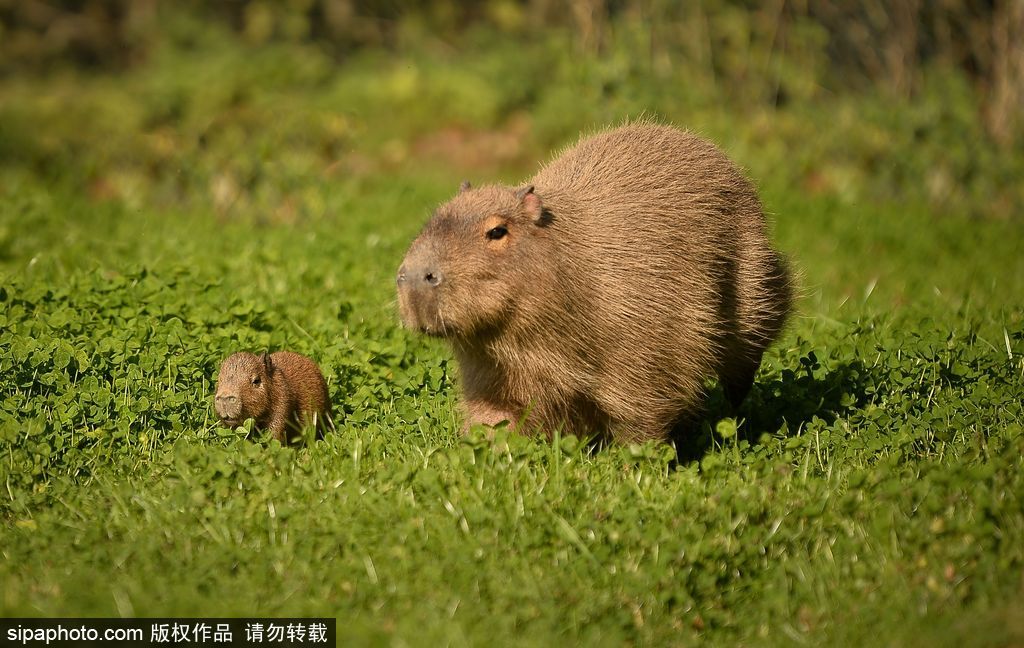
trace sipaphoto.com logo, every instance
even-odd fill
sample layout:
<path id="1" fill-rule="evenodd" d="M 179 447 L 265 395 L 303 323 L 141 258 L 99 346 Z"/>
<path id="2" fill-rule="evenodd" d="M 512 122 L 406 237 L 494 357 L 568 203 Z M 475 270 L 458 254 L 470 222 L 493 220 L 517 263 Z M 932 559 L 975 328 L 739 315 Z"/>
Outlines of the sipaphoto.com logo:
<path id="1" fill-rule="evenodd" d="M 129 642 L 133 645 L 143 642 L 145 638 L 145 633 L 141 628 L 127 627 L 112 627 L 102 628 L 92 627 L 84 624 L 77 626 L 69 626 L 59 623 L 52 627 L 27 627 L 22 625 L 6 628 L 6 637 L 9 643 L 24 645 L 51 645 L 57 643 L 76 643 L 117 642 Z"/>
<path id="2" fill-rule="evenodd" d="M 102 646 L 106 648 L 136 648 L 184 645 L 223 648 L 239 646 L 271 646 L 294 648 L 309 646 L 330 646 L 336 643 L 336 619 L 329 618 L 52 618 L 0 618 L 0 648 L 7 646 L 35 647 L 42 646 L 58 648 L 69 647 Z"/>

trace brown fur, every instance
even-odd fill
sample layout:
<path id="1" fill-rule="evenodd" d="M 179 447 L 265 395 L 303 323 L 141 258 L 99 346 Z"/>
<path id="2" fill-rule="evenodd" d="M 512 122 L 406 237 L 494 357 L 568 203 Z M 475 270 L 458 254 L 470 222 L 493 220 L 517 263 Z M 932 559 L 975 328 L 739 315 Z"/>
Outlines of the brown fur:
<path id="1" fill-rule="evenodd" d="M 325 381 L 318 367 L 311 359 L 293 352 L 282 351 L 259 355 L 243 352 L 232 354 L 221 364 L 215 398 L 215 406 L 218 416 L 225 425 L 234 426 L 249 418 L 254 419 L 256 428 L 269 430 L 273 437 L 283 444 L 294 438 L 305 425 L 315 425 L 321 434 L 331 425 L 329 400 Z"/>
<path id="2" fill-rule="evenodd" d="M 467 423 L 495 424 L 504 420 L 551 432 L 558 426 L 574 434 L 610 434 L 619 441 L 666 439 L 673 427 L 700 414 L 706 377 L 718 376 L 731 402 L 738 406 L 748 392 L 765 348 L 779 335 L 791 306 L 790 283 L 783 260 L 769 243 L 762 208 L 753 186 L 713 143 L 672 127 L 640 122 L 586 137 L 557 157 L 518 190 L 496 185 L 463 189 L 449 202 L 439 207 L 408 252 L 398 276 L 399 307 L 405 326 L 449 339 L 459 362 Z"/>

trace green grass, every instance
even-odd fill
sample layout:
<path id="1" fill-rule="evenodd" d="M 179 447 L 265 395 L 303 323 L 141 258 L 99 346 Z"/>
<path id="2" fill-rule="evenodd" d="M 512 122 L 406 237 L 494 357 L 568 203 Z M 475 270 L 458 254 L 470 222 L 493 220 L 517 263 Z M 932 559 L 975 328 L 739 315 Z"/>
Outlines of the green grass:
<path id="1" fill-rule="evenodd" d="M 619 63 L 586 63 L 560 83 L 510 88 L 487 81 L 495 70 L 516 69 L 507 43 L 453 66 L 427 51 L 416 68 L 367 55 L 336 70 L 305 49 L 250 53 L 236 44 L 204 43 L 202 60 L 171 50 L 125 76 L 66 74 L 43 79 L 5 79 L 0 86 L 0 436 L 0 615 L 335 615 L 341 640 L 385 644 L 792 644 L 1001 645 L 1024 642 L 1024 259 L 1019 219 L 970 218 L 987 212 L 983 200 L 966 192 L 945 209 L 899 178 L 891 184 L 855 162 L 835 162 L 832 151 L 863 146 L 851 133 L 869 131 L 901 156 L 887 172 L 913 173 L 943 140 L 926 140 L 924 154 L 898 139 L 902 123 L 926 120 L 933 104 L 865 112 L 827 135 L 820 104 L 769 113 L 725 112 L 702 94 L 671 110 L 680 90 L 625 73 L 618 92 L 604 88 Z M 591 455 L 575 439 L 459 438 L 456 369 L 445 346 L 399 329 L 392 278 L 406 246 L 435 205 L 463 179 L 517 178 L 574 134 L 646 109 L 714 135 L 751 171 L 776 222 L 776 238 L 803 275 L 799 312 L 767 359 L 735 428 L 716 390 L 705 431 L 678 466 L 663 446 L 613 447 Z M 325 371 L 339 429 L 326 439 L 294 450 L 217 426 L 210 403 L 216 367 L 233 350 L 292 349 L 313 356 Z M 513 151 L 485 169 L 465 162 L 493 131 L 514 139 Z M 464 155 L 422 144 L 442 128 L 456 129 Z M 520 54 L 527 69 L 544 68 L 551 52 L 541 43 Z M 801 182 L 811 170 L 823 170 L 825 190 Z M 849 96 L 833 101 L 844 110 L 871 101 Z"/>

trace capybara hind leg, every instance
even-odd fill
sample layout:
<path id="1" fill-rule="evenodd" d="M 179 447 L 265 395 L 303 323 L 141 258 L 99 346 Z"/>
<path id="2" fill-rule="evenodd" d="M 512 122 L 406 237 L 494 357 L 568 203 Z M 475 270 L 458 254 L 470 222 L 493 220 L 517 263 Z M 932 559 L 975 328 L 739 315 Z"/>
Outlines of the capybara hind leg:
<path id="1" fill-rule="evenodd" d="M 760 365 L 762 353 L 757 353 L 756 359 L 746 358 L 739 359 L 731 363 L 720 375 L 720 379 L 726 399 L 733 409 L 738 409 L 749 393 L 754 383 L 756 373 Z"/>

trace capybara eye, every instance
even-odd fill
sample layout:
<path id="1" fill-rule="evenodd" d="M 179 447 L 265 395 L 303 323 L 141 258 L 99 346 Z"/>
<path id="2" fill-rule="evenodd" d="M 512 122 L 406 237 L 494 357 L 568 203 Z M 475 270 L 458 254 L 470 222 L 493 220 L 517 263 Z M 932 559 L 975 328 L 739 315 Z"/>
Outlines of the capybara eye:
<path id="1" fill-rule="evenodd" d="M 261 382 L 261 377 L 257 376 L 253 378 L 252 383 L 255 386 L 260 386 Z"/>
<path id="2" fill-rule="evenodd" d="M 487 231 L 486 236 L 489 240 L 499 240 L 503 238 L 508 234 L 508 230 L 503 226 L 497 226 Z"/>

